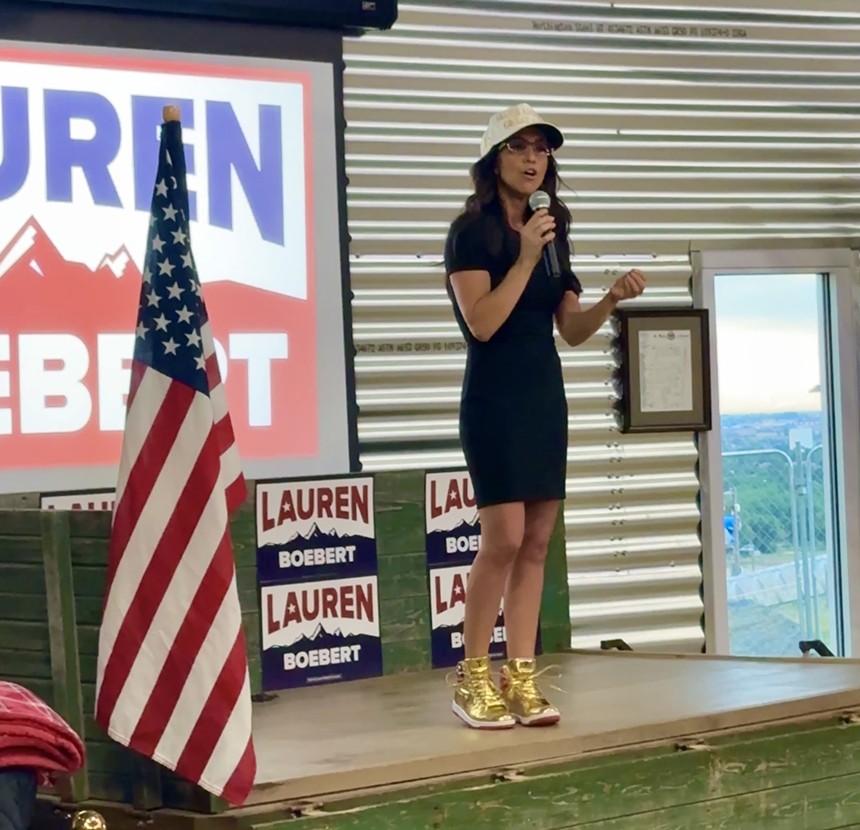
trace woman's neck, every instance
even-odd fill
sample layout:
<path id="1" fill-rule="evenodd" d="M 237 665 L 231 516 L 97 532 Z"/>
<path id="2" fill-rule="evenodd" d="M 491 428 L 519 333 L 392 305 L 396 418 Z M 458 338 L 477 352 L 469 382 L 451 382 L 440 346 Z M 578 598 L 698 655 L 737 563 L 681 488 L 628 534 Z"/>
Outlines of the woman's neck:
<path id="1" fill-rule="evenodd" d="M 500 199 L 505 217 L 509 226 L 515 230 L 519 230 L 523 227 L 527 204 L 527 198 L 508 193 L 500 193 Z"/>

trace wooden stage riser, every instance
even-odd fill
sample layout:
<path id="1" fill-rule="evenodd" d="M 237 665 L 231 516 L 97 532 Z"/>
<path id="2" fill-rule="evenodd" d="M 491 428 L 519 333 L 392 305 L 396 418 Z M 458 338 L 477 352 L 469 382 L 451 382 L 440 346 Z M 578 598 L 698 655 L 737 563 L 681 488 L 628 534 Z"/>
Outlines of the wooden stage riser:
<path id="1" fill-rule="evenodd" d="M 703 748 L 682 750 L 672 747 L 635 754 L 515 771 L 511 779 L 443 785 L 316 806 L 311 815 L 297 818 L 292 813 L 251 821 L 252 830 L 398 830 L 500 828 L 517 830 L 566 830 L 577 827 L 592 830 L 742 830 L 760 827 L 789 830 L 832 830 L 860 826 L 860 726 L 835 720 L 705 740 Z"/>

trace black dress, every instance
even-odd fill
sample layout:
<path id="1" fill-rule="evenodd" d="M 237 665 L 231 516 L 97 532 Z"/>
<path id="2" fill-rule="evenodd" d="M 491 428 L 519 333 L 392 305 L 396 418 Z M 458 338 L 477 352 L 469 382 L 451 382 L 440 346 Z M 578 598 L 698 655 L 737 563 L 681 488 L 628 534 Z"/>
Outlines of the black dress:
<path id="1" fill-rule="evenodd" d="M 482 342 L 473 337 L 464 321 L 451 287 L 449 275 L 458 271 L 481 270 L 489 272 L 492 289 L 499 285 L 519 256 L 520 235 L 495 216 L 464 214 L 451 225 L 445 247 L 446 284 L 454 313 L 467 344 L 467 360 L 462 392 L 459 425 L 461 442 L 479 507 L 501 503 L 564 499 L 568 440 L 568 411 L 560 360 L 554 340 L 554 315 L 567 289 L 581 294 L 581 285 L 569 267 L 569 255 L 566 240 L 559 240 L 559 258 L 563 272 L 560 278 L 553 278 L 540 262 L 509 317 L 489 340 Z"/>

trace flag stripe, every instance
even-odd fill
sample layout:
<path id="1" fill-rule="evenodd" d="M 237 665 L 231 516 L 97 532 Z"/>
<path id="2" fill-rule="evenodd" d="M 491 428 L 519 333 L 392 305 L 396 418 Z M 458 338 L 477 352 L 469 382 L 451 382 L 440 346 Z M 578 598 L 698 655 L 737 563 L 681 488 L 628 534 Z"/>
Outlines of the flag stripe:
<path id="1" fill-rule="evenodd" d="M 249 714 L 243 707 L 234 706 L 227 722 L 217 736 L 217 741 L 206 766 L 201 775 L 201 779 L 223 788 L 234 774 L 235 770 L 233 758 L 228 754 L 227 749 L 232 746 L 241 746 L 251 727 Z M 242 678 L 242 684 L 239 692 L 238 699 L 250 698 L 250 684 L 247 672 L 244 638 L 240 635 L 237 639 L 237 648 L 230 654 L 236 676 Z"/>
<path id="2" fill-rule="evenodd" d="M 177 770 L 182 770 L 183 774 L 195 780 L 201 780 L 204 771 L 209 764 L 222 731 L 233 713 L 240 695 L 244 688 L 247 675 L 247 666 L 243 632 L 240 628 L 233 641 L 232 648 L 217 680 L 206 701 L 177 764 Z M 223 785 L 232 773 L 232 768 L 222 782 L 214 783 Z"/>
<path id="3" fill-rule="evenodd" d="M 195 626 L 202 622 L 202 617 L 214 616 L 220 606 L 226 587 L 207 604 L 206 599 L 195 601 L 195 594 L 200 595 L 201 571 L 206 588 L 213 587 L 206 577 L 213 568 L 213 557 L 219 549 L 219 543 L 223 545 L 227 529 L 227 517 L 222 493 L 216 487 L 205 507 L 188 545 L 189 549 L 201 551 L 201 556 L 183 556 L 158 608 L 143 642 L 138 658 L 129 674 L 117 705 L 123 712 L 127 723 L 135 726 L 132 732 L 137 733 L 146 706 L 152 678 L 163 677 L 169 684 L 176 676 L 175 672 L 165 676 L 165 668 L 176 647 L 174 641 L 185 626 Z M 187 642 L 184 650 L 176 655 L 191 670 L 196 654 L 190 652 L 191 643 Z M 225 585 L 229 587 L 232 571 L 232 554 L 227 540 L 228 573 Z M 158 680 L 152 691 L 153 696 L 161 690 Z M 163 715 L 166 723 L 172 713 L 169 708 Z M 169 643 L 174 643 L 172 649 L 164 648 Z M 217 669 L 211 673 L 213 677 L 217 674 Z M 204 630 L 201 640 L 207 635 Z"/>
<path id="4" fill-rule="evenodd" d="M 115 515 L 118 519 L 127 504 L 137 512 L 126 515 L 138 516 L 124 547 L 119 548 L 122 536 L 115 517 L 111 540 L 112 556 L 116 548 L 120 552 L 114 579 L 109 587 L 108 600 L 100 633 L 99 658 L 99 672 L 104 671 L 104 663 L 114 647 L 123 613 L 131 604 L 138 586 L 152 555 L 155 542 L 165 531 L 171 514 L 164 506 L 169 505 L 171 510 L 178 504 L 191 464 L 188 455 L 199 451 L 204 446 L 206 431 L 200 429 L 200 420 L 206 414 L 198 412 L 195 418 L 189 408 L 184 418 L 179 410 L 167 418 L 166 423 L 179 426 L 179 430 L 161 469 L 156 474 L 156 483 L 149 499 L 138 499 L 136 491 L 149 481 L 150 472 L 135 463 L 135 472 L 142 472 L 139 477 L 131 478 L 129 485 L 118 498 Z M 143 404 L 138 404 L 138 414 L 143 414 Z M 165 404 L 159 411 L 163 411 L 168 404 L 165 395 Z M 149 459 L 153 460 L 153 453 L 148 453 Z M 143 452 L 136 457 L 142 460 Z"/>
<path id="5" fill-rule="evenodd" d="M 132 406 L 137 395 L 137 391 L 146 372 L 147 367 L 142 364 L 132 360 L 130 390 L 127 399 L 126 407 L 128 411 Z"/>
<path id="6" fill-rule="evenodd" d="M 225 596 L 233 581 L 234 570 L 229 536 L 226 528 L 215 555 L 184 616 L 180 627 L 172 641 L 169 653 L 156 681 L 131 740 L 137 751 L 150 755 L 155 751 L 165 729 L 168 724 L 205 639 L 214 622 Z"/>
<path id="7" fill-rule="evenodd" d="M 235 638 L 242 625 L 241 611 L 237 603 L 231 601 L 236 597 L 234 581 L 219 609 L 216 618 L 199 651 L 191 672 L 196 681 L 186 683 L 156 751 L 157 756 L 178 758 L 185 749 L 195 725 L 201 716 L 210 687 L 214 685 L 228 659 Z"/>
<path id="8" fill-rule="evenodd" d="M 240 802 L 243 798 L 242 794 L 250 791 L 253 787 L 256 770 L 256 761 L 253 743 L 250 739 L 233 773 L 224 786 L 223 791 L 223 797 L 230 803 Z"/>
<path id="9" fill-rule="evenodd" d="M 179 564 L 176 552 L 185 549 L 213 488 L 218 479 L 218 470 L 206 461 L 207 447 L 203 447 L 180 497 L 181 510 L 175 510 L 171 515 L 136 590 L 134 598 L 123 619 L 117 638 L 122 644 L 112 650 L 104 670 L 105 677 L 97 712 L 100 720 L 110 723 L 116 702 L 130 672 L 156 611 Z M 214 444 L 213 432 L 209 432 L 205 444 Z"/>
<path id="10" fill-rule="evenodd" d="M 134 479 L 133 487 L 126 486 L 123 491 L 117 493 L 116 513 L 111 541 L 111 549 L 117 556 L 125 549 L 135 529 L 142 510 L 148 500 L 169 455 L 176 445 L 176 439 L 194 399 L 194 391 L 179 384 L 171 384 L 145 437 L 138 453 L 130 460 L 132 464 L 128 479 Z"/>

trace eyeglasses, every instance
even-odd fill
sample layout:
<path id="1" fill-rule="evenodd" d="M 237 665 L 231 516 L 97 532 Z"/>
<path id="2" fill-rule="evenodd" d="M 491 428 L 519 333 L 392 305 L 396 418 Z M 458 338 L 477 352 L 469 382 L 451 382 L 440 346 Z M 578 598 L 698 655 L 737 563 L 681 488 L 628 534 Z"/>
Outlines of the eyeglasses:
<path id="1" fill-rule="evenodd" d="M 548 156 L 552 154 L 552 149 L 545 140 L 540 140 L 533 142 L 521 137 L 514 137 L 501 144 L 501 148 L 505 148 L 517 155 L 525 155 L 530 147 L 537 153 L 535 154 Z"/>

